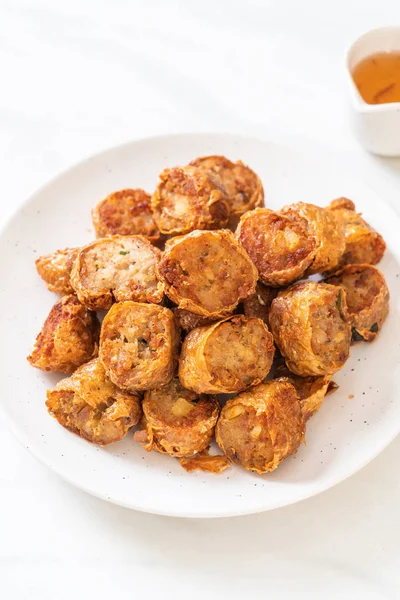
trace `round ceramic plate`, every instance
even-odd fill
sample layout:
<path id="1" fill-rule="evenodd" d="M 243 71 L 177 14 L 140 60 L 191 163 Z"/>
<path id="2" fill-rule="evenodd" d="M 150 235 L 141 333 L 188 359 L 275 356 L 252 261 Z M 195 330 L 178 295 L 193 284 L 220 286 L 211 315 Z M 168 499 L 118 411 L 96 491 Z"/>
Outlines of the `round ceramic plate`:
<path id="1" fill-rule="evenodd" d="M 137 141 L 104 152 L 72 168 L 42 188 L 16 214 L 1 235 L 0 248 L 1 372 L 1 413 L 20 441 L 38 458 L 70 483 L 94 495 L 118 504 L 147 512 L 186 517 L 214 517 L 254 513 L 293 503 L 327 489 L 355 472 L 373 458 L 396 436 L 400 428 L 399 369 L 400 321 L 396 301 L 400 294 L 400 223 L 393 211 L 362 181 L 355 178 L 341 159 L 306 141 L 299 146 L 283 142 L 263 141 L 227 135 L 194 135 L 168 136 Z M 223 154 L 234 160 L 241 159 L 259 174 L 264 184 L 267 205 L 273 209 L 300 200 L 322 205 L 341 195 L 352 198 L 365 217 L 385 238 L 388 248 L 380 267 L 386 276 L 392 297 L 391 312 L 377 340 L 373 344 L 360 343 L 352 347 L 350 359 L 334 379 L 340 386 L 336 393 L 327 397 L 320 411 L 307 425 L 307 443 L 273 473 L 261 477 L 234 466 L 219 475 L 185 472 L 176 459 L 154 452 L 148 453 L 128 435 L 124 440 L 106 448 L 96 447 L 63 429 L 47 412 L 44 404 L 46 391 L 60 379 L 57 375 L 43 373 L 30 367 L 26 359 L 35 338 L 56 297 L 48 291 L 36 273 L 33 261 L 40 255 L 63 247 L 83 245 L 94 238 L 90 211 L 107 193 L 126 187 L 141 187 L 149 191 L 154 189 L 159 172 L 165 167 L 186 163 L 195 157 L 209 154 Z"/>

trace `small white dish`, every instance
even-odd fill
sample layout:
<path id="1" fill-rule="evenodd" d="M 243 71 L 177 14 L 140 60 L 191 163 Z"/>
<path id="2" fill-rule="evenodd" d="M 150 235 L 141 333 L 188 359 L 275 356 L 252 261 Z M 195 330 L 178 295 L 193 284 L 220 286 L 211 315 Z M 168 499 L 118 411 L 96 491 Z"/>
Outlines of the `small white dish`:
<path id="1" fill-rule="evenodd" d="M 0 334 L 0 414 L 24 446 L 50 468 L 73 485 L 108 501 L 147 512 L 183 517 L 219 517 L 260 512 L 293 503 L 327 489 L 354 473 L 377 455 L 400 432 L 399 355 L 400 331 L 400 249 L 398 217 L 363 180 L 354 177 L 353 165 L 328 149 L 303 138 L 296 143 L 281 138 L 265 141 L 224 134 L 189 134 L 158 137 L 136 141 L 105 151 L 71 168 L 40 189 L 22 206 L 0 235 Z M 386 277 L 392 298 L 391 311 L 376 341 L 372 344 L 360 343 L 352 346 L 349 360 L 334 378 L 339 387 L 307 425 L 307 445 L 302 445 L 297 454 L 289 458 L 273 473 L 261 477 L 235 466 L 218 475 L 185 472 L 176 459 L 154 452 L 147 453 L 129 434 L 120 442 L 100 449 L 64 429 L 47 412 L 45 405 L 46 389 L 52 388 L 61 376 L 34 370 L 26 360 L 34 339 L 57 296 L 48 291 L 35 271 L 34 260 L 40 255 L 61 248 L 88 243 L 94 236 L 90 212 L 100 199 L 112 191 L 126 187 L 140 187 L 152 191 L 163 168 L 186 163 L 196 157 L 208 154 L 223 154 L 234 160 L 241 159 L 258 173 L 264 184 L 267 206 L 276 209 L 299 199 L 326 206 L 332 198 L 344 195 L 353 199 L 366 218 L 386 239 L 387 251 L 379 266 Z"/>
<path id="2" fill-rule="evenodd" d="M 346 73 L 351 96 L 353 122 L 355 133 L 361 144 L 372 153 L 383 156 L 400 156 L 400 103 L 375 104 L 375 105 L 366 103 L 359 93 L 352 76 L 353 69 L 361 60 L 375 53 L 382 52 L 400 51 L 400 26 L 394 27 L 384 27 L 368 31 L 357 39 L 350 47 L 346 55 Z"/>

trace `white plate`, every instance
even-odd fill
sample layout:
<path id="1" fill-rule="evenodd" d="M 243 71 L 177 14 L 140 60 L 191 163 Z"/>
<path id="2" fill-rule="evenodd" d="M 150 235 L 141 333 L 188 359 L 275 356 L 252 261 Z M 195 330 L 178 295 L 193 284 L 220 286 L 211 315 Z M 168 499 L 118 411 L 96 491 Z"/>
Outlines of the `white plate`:
<path id="1" fill-rule="evenodd" d="M 399 370 L 400 322 L 397 300 L 400 296 L 400 223 L 394 212 L 363 182 L 352 177 L 349 167 L 319 147 L 304 141 L 300 150 L 286 143 L 268 142 L 222 134 L 206 135 L 195 134 L 168 136 L 138 141 L 106 151 L 74 167 L 45 186 L 22 207 L 3 231 L 0 242 L 1 379 L 1 413 L 20 441 L 37 457 L 70 483 L 105 500 L 143 511 L 176 516 L 213 517 L 253 513 L 293 503 L 327 489 L 355 472 L 377 455 L 400 431 Z M 65 430 L 48 415 L 44 405 L 46 389 L 53 386 L 59 377 L 42 373 L 30 367 L 25 358 L 56 296 L 49 292 L 36 273 L 33 261 L 41 254 L 69 246 L 80 245 L 94 238 L 89 210 L 109 192 L 126 187 L 142 187 L 150 191 L 154 188 L 158 174 L 164 167 L 187 163 L 192 158 L 207 154 L 223 154 L 251 165 L 264 181 L 267 206 L 274 208 L 300 200 L 323 205 L 340 195 L 351 197 L 367 219 L 385 238 L 388 248 L 380 267 L 386 276 L 392 297 L 391 312 L 376 342 L 370 345 L 361 343 L 352 347 L 351 356 L 344 369 L 334 377 L 340 387 L 335 394 L 327 398 L 321 410 L 308 424 L 307 445 L 301 447 L 296 456 L 288 459 L 273 474 L 258 476 L 234 467 L 217 476 L 198 472 L 187 474 L 175 459 L 154 452 L 147 453 L 128 435 L 123 441 L 104 449 L 92 445 Z"/>

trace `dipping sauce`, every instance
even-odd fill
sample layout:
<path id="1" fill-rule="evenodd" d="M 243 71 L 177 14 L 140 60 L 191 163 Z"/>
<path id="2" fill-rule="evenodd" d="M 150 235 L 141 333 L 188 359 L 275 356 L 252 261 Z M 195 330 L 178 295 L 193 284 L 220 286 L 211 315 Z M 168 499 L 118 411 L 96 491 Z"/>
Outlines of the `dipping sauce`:
<path id="1" fill-rule="evenodd" d="M 369 104 L 378 104 L 400 102 L 400 52 L 384 52 L 371 55 L 359 62 L 352 71 L 352 77 L 364 101 Z"/>

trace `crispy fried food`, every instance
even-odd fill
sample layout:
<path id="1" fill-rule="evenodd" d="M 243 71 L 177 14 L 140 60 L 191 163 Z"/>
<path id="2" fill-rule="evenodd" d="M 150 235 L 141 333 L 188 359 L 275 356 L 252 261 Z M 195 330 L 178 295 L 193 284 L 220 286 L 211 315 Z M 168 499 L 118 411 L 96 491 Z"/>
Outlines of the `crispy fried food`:
<path id="1" fill-rule="evenodd" d="M 279 292 L 276 288 L 268 287 L 259 282 L 257 284 L 255 293 L 250 296 L 243 301 L 243 307 L 245 316 L 250 317 L 257 317 L 261 319 L 269 326 L 269 311 L 273 300 Z"/>
<path id="2" fill-rule="evenodd" d="M 332 285 L 340 286 L 346 291 L 346 301 L 351 325 L 353 329 L 353 340 L 363 339 L 368 342 L 374 341 L 389 312 L 389 290 L 383 275 L 376 267 L 367 264 L 361 265 L 346 265 L 332 276 L 327 278 L 326 282 Z"/>
<path id="3" fill-rule="evenodd" d="M 248 318 L 242 315 L 234 315 L 211 325 L 194 329 L 186 337 L 183 344 L 179 362 L 179 377 L 183 386 L 199 393 L 213 394 L 238 392 L 261 382 L 268 374 L 272 365 L 274 354 L 274 345 L 273 338 L 264 322 L 257 318 Z"/>
<path id="4" fill-rule="evenodd" d="M 290 217 L 277 213 L 265 208 L 258 208 L 241 216 L 236 235 L 258 270 L 260 278 L 265 285 L 276 287 L 285 286 L 301 278 L 314 259 L 316 254 L 317 244 L 316 237 L 309 232 L 307 221 L 299 215 L 294 215 Z"/>
<path id="5" fill-rule="evenodd" d="M 343 366 L 349 355 L 351 336 L 351 328 L 348 318 L 346 304 L 345 293 L 342 288 L 312 281 L 296 284 L 279 293 L 277 298 L 273 300 L 269 316 L 271 329 L 276 343 L 281 353 L 285 357 L 288 368 L 294 373 L 301 376 L 308 376 L 331 375 Z"/>
<path id="6" fill-rule="evenodd" d="M 325 396 L 333 394 L 338 388 L 339 390 L 339 386 L 335 381 L 331 380 L 328 385 L 328 386 Z"/>
<path id="7" fill-rule="evenodd" d="M 337 268 L 340 258 L 344 254 L 346 245 L 344 232 L 344 228 L 337 220 L 333 212 L 327 209 L 311 204 L 300 202 L 295 204 L 289 205 L 283 208 L 281 212 L 290 218 L 295 218 L 299 215 L 307 221 L 310 233 L 315 236 L 317 243 L 317 248 L 315 257 L 312 263 L 308 268 L 306 274 L 310 275 L 327 271 Z"/>
<path id="8" fill-rule="evenodd" d="M 339 266 L 343 266 L 346 264 L 376 264 L 381 260 L 386 248 L 386 244 L 381 235 L 374 230 L 361 216 L 355 212 L 355 206 L 353 202 L 346 198 L 338 198 L 330 203 L 329 208 L 335 216 L 339 225 L 344 228 L 346 244 L 344 253 L 340 259 Z"/>
<path id="9" fill-rule="evenodd" d="M 218 474 L 229 468 L 230 464 L 226 456 L 222 455 L 211 455 L 207 449 L 192 457 L 188 458 L 180 458 L 180 464 L 187 472 L 191 472 L 195 470 L 200 470 L 204 472 L 209 472 Z"/>
<path id="10" fill-rule="evenodd" d="M 326 395 L 331 392 L 330 387 L 333 388 L 330 376 L 310 377 L 301 377 L 294 374 L 283 364 L 277 368 L 274 379 L 280 381 L 287 381 L 295 387 L 297 394 L 300 400 L 300 404 L 305 422 L 318 411 Z M 335 383 L 335 387 L 333 390 L 338 388 Z"/>
<path id="11" fill-rule="evenodd" d="M 34 348 L 28 360 L 32 366 L 45 371 L 53 371 L 70 374 L 81 365 L 95 357 L 98 353 L 99 323 L 95 313 L 89 310 L 81 304 L 75 296 L 69 295 L 61 298 L 52 308 L 36 340 Z"/>
<path id="12" fill-rule="evenodd" d="M 126 236 L 116 235 L 97 240 L 80 249 L 73 267 L 71 277 L 71 283 L 79 299 L 84 305 L 93 310 L 109 310 L 114 300 L 118 302 L 129 300 L 141 302 L 160 303 L 163 297 L 162 285 L 156 278 L 156 267 L 161 255 L 160 249 L 155 248 L 144 236 Z"/>
<path id="13" fill-rule="evenodd" d="M 179 328 L 186 332 L 190 332 L 195 328 L 209 325 L 215 321 L 207 317 L 203 317 L 193 313 L 185 309 L 174 308 L 172 309 L 174 314 L 175 320 Z"/>
<path id="14" fill-rule="evenodd" d="M 141 391 L 167 385 L 174 375 L 177 365 L 179 342 L 179 332 L 176 326 L 172 311 L 166 308 L 155 305 L 127 301 L 113 305 L 104 319 L 101 329 L 99 356 L 108 375 L 115 385 L 132 392 Z"/>
<path id="15" fill-rule="evenodd" d="M 288 456 L 295 453 L 299 446 L 304 441 L 305 429 L 305 424 L 296 390 L 289 382 L 272 380 L 268 381 L 239 394 L 227 402 L 222 409 L 216 428 L 216 439 L 219 446 L 226 455 L 230 461 L 261 474 L 276 469 L 281 462 Z"/>
<path id="16" fill-rule="evenodd" d="M 129 428 L 137 424 L 141 415 L 141 406 L 139 397 L 120 390 L 107 377 L 99 359 L 94 359 L 77 369 L 72 376 L 61 380 L 52 391 L 48 390 L 46 403 L 49 413 L 56 418 L 61 425 L 89 441 L 103 446 L 120 440 L 125 436 Z"/>
<path id="17" fill-rule="evenodd" d="M 51 291 L 61 295 L 75 293 L 70 282 L 70 276 L 73 264 L 80 248 L 68 248 L 63 250 L 58 250 L 53 253 L 39 257 L 35 262 L 37 271 L 39 275 L 46 284 L 47 288 Z"/>
<path id="18" fill-rule="evenodd" d="M 151 204 L 154 220 L 162 233 L 171 235 L 182 234 L 198 229 L 217 229 L 227 224 L 229 216 L 229 208 L 225 191 L 220 181 L 213 174 L 191 166 L 166 169 L 160 174 L 160 181 L 151 199 Z"/>
<path id="19" fill-rule="evenodd" d="M 239 217 L 247 211 L 263 205 L 264 203 L 264 191 L 261 181 L 254 171 L 239 161 L 235 163 L 223 156 L 205 156 L 193 160 L 190 165 L 212 172 L 219 178 L 227 194 L 231 217 Z"/>
<path id="20" fill-rule="evenodd" d="M 212 438 L 219 411 L 219 406 L 215 397 L 197 394 L 182 387 L 178 378 L 174 378 L 167 386 L 146 391 L 143 403 L 145 435 L 141 432 L 137 432 L 134 437 L 136 441 L 146 442 L 145 448 L 149 451 L 155 449 L 163 453 L 178 457 L 191 457 L 207 448 Z"/>
<path id="21" fill-rule="evenodd" d="M 353 201 L 349 199 L 344 197 L 340 197 L 332 201 L 331 202 L 327 208 L 332 211 L 339 210 L 347 210 L 355 212 L 356 209 Z"/>
<path id="22" fill-rule="evenodd" d="M 214 318 L 225 316 L 234 310 L 239 302 L 254 292 L 257 279 L 257 271 L 247 254 L 235 239 L 234 235 L 228 229 L 218 231 L 197 231 L 168 241 L 165 250 L 157 268 L 158 277 L 164 283 L 166 295 L 180 307 L 199 315 Z"/>
<path id="23" fill-rule="evenodd" d="M 153 218 L 150 206 L 151 196 L 141 189 L 124 189 L 113 193 L 109 195 L 98 204 L 92 212 L 92 218 L 97 238 L 101 238 L 110 235 L 142 235 L 153 242 L 160 238 L 160 232 Z"/>

